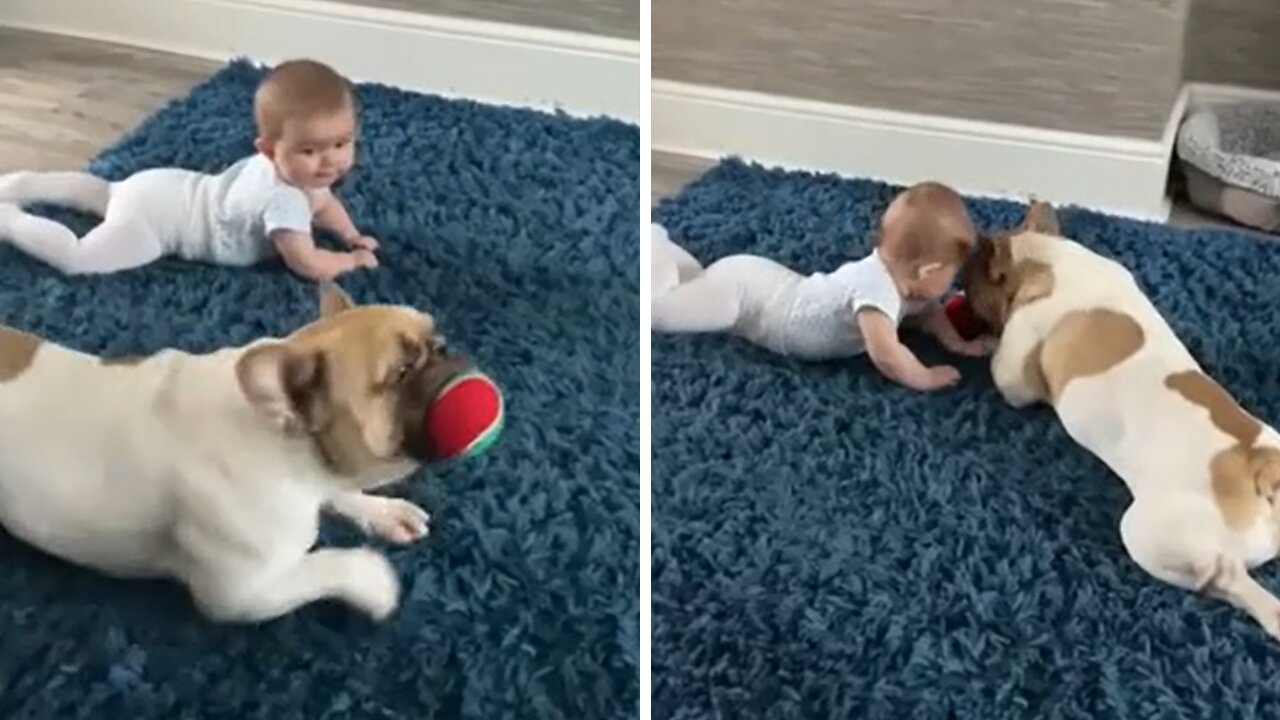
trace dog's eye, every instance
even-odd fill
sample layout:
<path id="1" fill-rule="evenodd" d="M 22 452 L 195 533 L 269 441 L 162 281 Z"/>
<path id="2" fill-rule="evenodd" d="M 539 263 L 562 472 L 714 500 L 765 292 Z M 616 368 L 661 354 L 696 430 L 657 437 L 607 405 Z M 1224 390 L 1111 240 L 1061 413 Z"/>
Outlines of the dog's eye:
<path id="1" fill-rule="evenodd" d="M 417 367 L 417 363 L 405 362 L 389 368 L 386 374 L 374 386 L 375 392 L 388 393 L 397 392 L 411 380 Z"/>
<path id="2" fill-rule="evenodd" d="M 410 363 L 406 363 L 399 366 L 394 375 L 394 381 L 396 384 L 400 384 L 407 380 L 410 374 L 414 370 L 414 365 Z"/>

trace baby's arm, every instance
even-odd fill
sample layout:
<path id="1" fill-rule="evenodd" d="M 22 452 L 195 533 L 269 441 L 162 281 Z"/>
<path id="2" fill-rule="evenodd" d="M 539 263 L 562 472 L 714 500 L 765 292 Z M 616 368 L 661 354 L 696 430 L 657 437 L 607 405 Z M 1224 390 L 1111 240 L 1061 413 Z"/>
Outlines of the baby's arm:
<path id="1" fill-rule="evenodd" d="M 986 336 L 968 340 L 963 339 L 946 314 L 945 307 L 939 303 L 930 302 L 917 318 L 921 329 L 938 340 L 948 350 L 957 354 L 973 357 L 987 356 L 993 350 L 994 339 Z"/>
<path id="2" fill-rule="evenodd" d="M 901 343 L 896 326 L 884 312 L 871 307 L 864 307 L 857 312 L 856 319 L 864 339 L 869 357 L 878 370 L 887 377 L 909 388 L 922 391 L 936 390 L 955 384 L 960 376 L 955 368 L 948 366 L 930 368 L 923 365 L 910 349 Z"/>
<path id="3" fill-rule="evenodd" d="M 344 273 L 363 267 L 373 268 L 377 267 L 377 260 L 371 251 L 364 249 L 357 249 L 350 252 L 333 252 L 317 247 L 312 236 L 308 233 L 286 230 L 278 230 L 270 236 L 285 263 L 292 270 L 300 275 L 319 281 L 329 281 Z"/>
<path id="4" fill-rule="evenodd" d="M 375 239 L 362 234 L 351 219 L 344 206 L 335 194 L 331 190 L 326 190 L 316 199 L 315 218 L 317 224 L 337 234 L 345 244 L 353 248 L 361 248 L 367 250 L 376 250 L 379 246 Z"/>

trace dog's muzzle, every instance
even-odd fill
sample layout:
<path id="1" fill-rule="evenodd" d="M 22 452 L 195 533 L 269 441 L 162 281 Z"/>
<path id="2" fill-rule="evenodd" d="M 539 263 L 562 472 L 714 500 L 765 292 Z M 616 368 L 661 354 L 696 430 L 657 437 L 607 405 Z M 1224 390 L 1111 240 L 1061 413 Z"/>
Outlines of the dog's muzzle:
<path id="1" fill-rule="evenodd" d="M 456 374 L 468 365 L 464 358 L 450 355 L 441 346 L 434 357 L 422 367 L 406 386 L 402 400 L 401 423 L 404 437 L 403 448 L 406 455 L 419 462 L 424 462 L 430 457 L 424 425 L 425 412 L 447 382 Z"/>

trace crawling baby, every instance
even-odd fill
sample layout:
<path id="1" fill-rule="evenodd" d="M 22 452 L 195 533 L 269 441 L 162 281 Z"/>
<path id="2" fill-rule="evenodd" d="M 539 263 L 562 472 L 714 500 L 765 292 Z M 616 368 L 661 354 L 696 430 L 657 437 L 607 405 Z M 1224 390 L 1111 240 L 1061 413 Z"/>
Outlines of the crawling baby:
<path id="1" fill-rule="evenodd" d="M 16 172 L 0 175 L 0 243 L 5 242 L 65 273 L 74 275 L 110 273 L 139 267 L 169 255 L 230 266 L 248 266 L 276 254 L 298 275 L 324 281 L 358 269 L 376 267 L 378 242 L 357 229 L 332 187 L 354 164 L 357 119 L 355 94 L 347 80 L 327 65 L 306 59 L 283 62 L 265 76 L 254 95 L 253 111 L 257 127 L 256 152 L 214 175 L 176 167 L 144 169 L 114 183 L 86 172 Z M 80 239 L 67 225 L 24 211 L 23 206 L 37 203 L 62 205 L 102 216 L 104 220 Z M 316 245 L 312 233 L 314 223 L 339 235 L 349 251 L 333 252 Z"/>
<path id="2" fill-rule="evenodd" d="M 834 271 L 803 275 L 765 257 L 733 254 L 704 268 L 686 251 L 670 240 L 661 226 L 653 226 L 652 329 L 672 333 L 728 332 L 778 353 L 807 360 L 827 360 L 851 357 L 866 352 L 883 375 L 909 388 L 927 392 L 956 384 L 960 373 L 952 366 L 926 367 L 898 338 L 899 325 L 910 318 L 957 355 L 979 356 L 990 352 L 991 339 L 963 340 L 947 318 L 939 300 L 950 290 L 958 270 L 974 245 L 977 235 L 960 196 L 953 189 L 932 181 L 911 186 L 893 199 L 881 219 L 874 249 L 863 259 L 843 264 Z"/>

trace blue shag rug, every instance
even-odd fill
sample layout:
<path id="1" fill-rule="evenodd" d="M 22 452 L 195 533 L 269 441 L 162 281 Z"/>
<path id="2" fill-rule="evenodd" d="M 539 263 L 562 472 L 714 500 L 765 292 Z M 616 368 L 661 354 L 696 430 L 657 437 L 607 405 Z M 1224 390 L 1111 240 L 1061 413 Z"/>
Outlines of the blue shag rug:
<path id="1" fill-rule="evenodd" d="M 174 584 L 112 581 L 43 556 L 0 535 L 0 717 L 6 720 L 255 718 L 260 720 L 576 718 L 631 718 L 638 705 L 639 134 L 632 125 L 446 100 L 375 85 L 361 85 L 361 137 L 357 168 L 340 191 L 358 225 L 382 241 L 381 268 L 341 279 L 357 301 L 415 304 L 433 311 L 455 350 L 474 357 L 504 388 L 509 406 L 505 434 L 489 453 L 432 478 L 418 476 L 395 491 L 424 505 L 434 516 L 432 537 L 409 548 L 387 548 L 405 586 L 401 609 L 387 625 L 375 625 L 338 604 L 318 605 L 260 627 L 213 627 L 198 616 L 184 591 Z M 316 289 L 273 261 L 245 271 L 171 261 L 116 276 L 68 279 L 8 248 L 0 251 L 0 320 L 84 350 L 118 356 L 172 346 L 199 351 L 289 331 L 316 316 Z M 92 163 L 92 170 L 113 180 L 147 167 L 175 165 L 214 172 L 252 151 L 251 97 L 262 70 L 235 62 L 151 118 Z M 323 543 L 352 544 L 362 540 L 338 520 L 325 525 Z"/>
<path id="2" fill-rule="evenodd" d="M 1280 647 L 1238 609 L 1159 584 L 1127 559 L 1117 526 L 1129 500 L 1122 482 L 1068 439 L 1047 407 L 1017 411 L 1002 404 L 984 361 L 958 362 L 964 379 L 954 390 L 930 395 L 909 392 L 881 378 L 865 357 L 842 363 L 807 364 L 780 359 L 734 338 L 652 335 L 654 718 L 911 718 L 915 720 L 1266 718 L 1280 717 Z M 1060 212 L 1066 233 L 1128 265 L 1203 364 L 1260 417 L 1280 422 L 1280 319 L 1280 246 L 1227 230 L 1181 230 L 1070 209 Z M 758 252 L 803 270 L 827 269 L 870 250 L 872 226 L 896 189 L 885 184 L 771 170 L 728 160 L 656 209 L 653 216 L 704 263 L 733 252 Z M 1023 209 L 1010 202 L 970 200 L 978 226 L 993 229 L 1015 225 Z M 908 342 L 932 362 L 947 359 L 934 344 L 917 337 Z M 1263 584 L 1280 591 L 1280 562 L 1256 573 Z"/>

